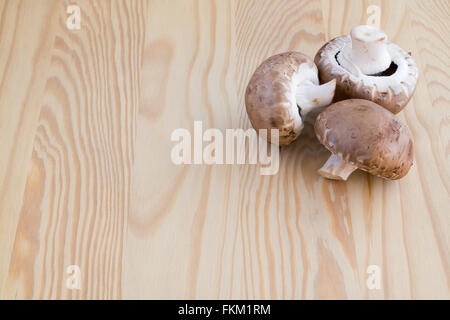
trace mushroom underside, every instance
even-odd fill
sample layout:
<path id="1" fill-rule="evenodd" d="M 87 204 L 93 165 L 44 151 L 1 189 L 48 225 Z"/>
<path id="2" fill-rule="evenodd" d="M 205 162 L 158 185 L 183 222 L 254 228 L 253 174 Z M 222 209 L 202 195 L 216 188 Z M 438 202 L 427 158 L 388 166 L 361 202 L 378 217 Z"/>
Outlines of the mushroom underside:
<path id="1" fill-rule="evenodd" d="M 284 146 L 289 144 L 299 136 L 304 126 L 304 122 L 310 119 L 312 114 L 318 113 L 311 110 L 321 110 L 332 102 L 337 84 L 335 78 L 324 84 L 319 83 L 318 69 L 312 60 L 299 52 L 285 52 L 266 59 L 255 71 L 248 84 L 245 97 L 246 107 L 250 122 L 255 129 L 279 130 L 279 145 Z"/>
<path id="2" fill-rule="evenodd" d="M 312 118 L 306 116 L 314 110 L 314 114 L 318 114 L 325 107 L 331 104 L 333 100 L 336 86 L 336 79 L 333 79 L 328 82 L 324 84 L 320 85 L 316 84 L 312 82 L 308 81 L 299 85 L 296 90 L 295 95 L 296 106 L 303 120 Z"/>
<path id="3" fill-rule="evenodd" d="M 390 66 L 385 69 L 382 71 L 376 73 L 370 74 L 366 75 L 368 76 L 375 77 L 388 77 L 394 75 L 398 68 L 398 66 L 396 62 L 395 61 L 391 61 Z M 339 61 L 338 57 L 341 52 L 341 50 L 340 50 L 334 55 L 334 59 L 338 65 L 344 68 Z"/>
<path id="4" fill-rule="evenodd" d="M 368 38 L 364 38 L 366 32 L 361 32 L 333 39 L 322 47 L 316 55 L 315 62 L 318 67 L 321 81 L 325 82 L 331 79 L 337 79 L 336 90 L 334 102 L 351 98 L 359 98 L 372 101 L 384 107 L 393 113 L 397 113 L 403 109 L 413 95 L 418 76 L 418 70 L 414 61 L 408 53 L 394 43 L 388 42 L 384 34 L 374 30 Z M 366 25 L 361 29 L 365 31 Z"/>

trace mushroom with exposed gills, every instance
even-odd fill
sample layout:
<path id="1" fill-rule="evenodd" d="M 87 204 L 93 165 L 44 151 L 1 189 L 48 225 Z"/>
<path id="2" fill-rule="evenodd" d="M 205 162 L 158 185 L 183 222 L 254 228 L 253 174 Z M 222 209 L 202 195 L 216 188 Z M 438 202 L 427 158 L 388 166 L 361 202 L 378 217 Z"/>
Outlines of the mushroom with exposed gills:
<path id="1" fill-rule="evenodd" d="M 319 84 L 317 67 L 309 57 L 299 52 L 287 52 L 272 56 L 264 61 L 256 70 L 250 80 L 245 93 L 245 103 L 248 116 L 254 129 L 279 129 L 279 146 L 288 145 L 298 137 L 303 128 L 306 115 L 314 110 L 318 110 L 329 105 L 333 100 L 335 88 L 335 79 L 321 85 Z M 269 133 L 267 137 L 270 142 Z"/>
<path id="2" fill-rule="evenodd" d="M 361 25 L 352 29 L 350 35 L 334 38 L 323 46 L 317 53 L 314 60 L 319 70 L 320 81 L 327 82 L 333 79 L 337 79 L 335 101 L 352 98 L 359 98 L 373 101 L 387 109 L 393 113 L 397 113 L 404 108 L 414 93 L 418 76 L 418 69 L 414 61 L 409 54 L 395 44 L 387 41 L 387 36 L 385 32 L 373 26 Z"/>
<path id="3" fill-rule="evenodd" d="M 378 176 L 393 180 L 401 178 L 406 175 L 413 163 L 413 143 L 407 126 L 401 123 L 395 115 L 371 101 L 359 99 L 350 99 L 338 102 L 331 105 L 318 115 L 314 127 L 317 138 L 332 154 L 322 168 L 318 169 L 319 174 L 326 178 L 338 180 L 346 180 L 351 173 L 358 168 Z"/>

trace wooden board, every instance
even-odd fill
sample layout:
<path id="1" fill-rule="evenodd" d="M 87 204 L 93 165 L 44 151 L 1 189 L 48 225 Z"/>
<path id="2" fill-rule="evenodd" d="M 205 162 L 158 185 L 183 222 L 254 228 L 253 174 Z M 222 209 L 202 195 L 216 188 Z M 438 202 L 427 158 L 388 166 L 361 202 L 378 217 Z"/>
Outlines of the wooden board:
<path id="1" fill-rule="evenodd" d="M 450 7 L 448 1 L 402 1 L 192 0 L 64 1 L 0 0 L 0 299 L 84 299 L 151 298 L 347 299 L 450 299 L 450 128 L 449 51 Z M 415 164 L 407 176 L 399 181 L 386 181 L 358 171 L 346 182 L 325 181 L 315 173 L 329 154 L 317 141 L 309 125 L 297 142 L 281 150 L 279 174 L 263 177 L 256 165 L 175 165 L 171 160 L 171 131 L 181 127 L 193 132 L 194 120 L 203 120 L 203 128 L 251 128 L 244 107 L 244 90 L 253 71 L 263 59 L 283 51 L 298 50 L 312 57 L 323 43 L 367 21 L 370 4 L 381 8 L 381 26 L 392 40 L 411 53 L 420 68 L 420 78 L 414 98 L 399 116 L 409 126 L 415 142 Z M 66 8 L 73 3 L 81 8 L 80 30 L 68 30 Z M 379 289 L 368 289 L 368 266 L 379 266 L 381 281 Z M 70 265 L 79 266 L 80 289 L 69 286 L 74 275 L 66 272 Z"/>

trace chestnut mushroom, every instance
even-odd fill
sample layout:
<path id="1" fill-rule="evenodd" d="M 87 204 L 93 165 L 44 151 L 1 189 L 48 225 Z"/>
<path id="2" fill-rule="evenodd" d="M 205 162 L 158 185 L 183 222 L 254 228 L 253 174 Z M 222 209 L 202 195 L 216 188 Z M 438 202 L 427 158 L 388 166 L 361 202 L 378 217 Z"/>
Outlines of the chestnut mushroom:
<path id="1" fill-rule="evenodd" d="M 314 128 L 317 138 L 332 154 L 318 173 L 327 179 L 346 180 L 351 173 L 358 168 L 378 176 L 393 180 L 401 178 L 406 175 L 413 163 L 413 143 L 407 126 L 401 123 L 395 115 L 371 101 L 359 99 L 350 99 L 334 103 L 317 116 Z"/>
<path id="2" fill-rule="evenodd" d="M 350 35 L 334 38 L 323 46 L 317 53 L 314 60 L 319 70 L 320 81 L 327 82 L 333 79 L 337 80 L 335 101 L 351 98 L 359 98 L 373 101 L 395 114 L 404 108 L 414 93 L 418 76 L 418 69 L 412 57 L 397 45 L 387 41 L 387 35 L 381 30 L 373 26 L 361 25 L 352 29 Z"/>
<path id="3" fill-rule="evenodd" d="M 335 89 L 335 80 L 319 86 L 317 67 L 311 59 L 300 52 L 287 52 L 272 56 L 264 61 L 255 71 L 248 84 L 245 95 L 246 112 L 254 129 L 279 129 L 279 146 L 288 145 L 298 137 L 303 128 L 306 115 L 314 109 L 318 109 L 329 105 L 332 101 Z M 270 143 L 270 133 L 266 136 Z"/>

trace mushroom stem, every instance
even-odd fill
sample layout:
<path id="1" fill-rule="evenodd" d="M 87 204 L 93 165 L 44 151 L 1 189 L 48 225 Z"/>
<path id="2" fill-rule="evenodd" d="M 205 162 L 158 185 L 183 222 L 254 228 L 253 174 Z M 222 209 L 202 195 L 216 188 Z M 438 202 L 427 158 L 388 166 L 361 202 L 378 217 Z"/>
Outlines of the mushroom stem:
<path id="1" fill-rule="evenodd" d="M 340 180 L 346 180 L 351 173 L 357 169 L 357 167 L 343 160 L 339 156 L 332 154 L 328 159 L 326 163 L 317 171 L 322 176 L 329 179 Z"/>
<path id="2" fill-rule="evenodd" d="M 385 32 L 373 26 L 362 25 L 353 28 L 350 34 L 352 41 L 350 46 L 346 46 L 338 56 L 338 60 L 341 65 L 348 70 L 351 71 L 355 69 L 355 66 L 362 73 L 366 75 L 373 75 L 384 71 L 389 68 L 392 60 L 387 47 L 387 36 Z"/>
<path id="3" fill-rule="evenodd" d="M 324 107 L 330 105 L 333 99 L 335 91 L 336 83 L 336 79 L 332 79 L 332 80 L 326 83 L 321 85 L 315 84 L 311 81 L 307 81 L 298 86 L 296 93 L 296 99 L 297 105 L 301 106 L 301 115 L 303 119 L 307 114 L 313 109 Z"/>

